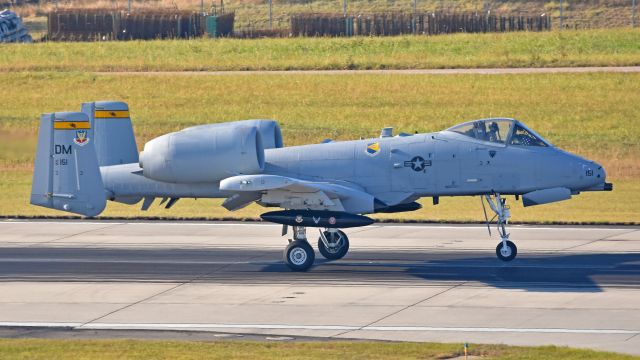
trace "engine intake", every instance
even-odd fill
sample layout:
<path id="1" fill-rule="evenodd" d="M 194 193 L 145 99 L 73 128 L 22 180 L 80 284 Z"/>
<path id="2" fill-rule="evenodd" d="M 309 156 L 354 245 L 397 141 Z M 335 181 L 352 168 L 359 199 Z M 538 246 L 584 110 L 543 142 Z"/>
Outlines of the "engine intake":
<path id="1" fill-rule="evenodd" d="M 228 126 L 204 127 L 195 127 L 167 134 L 151 140 L 145 144 L 144 149 L 140 154 L 140 166 L 143 170 L 143 176 L 159 181 L 175 183 L 193 183 L 218 181 L 227 177 L 242 174 L 255 174 L 264 171 L 264 148 L 261 135 L 256 127 L 243 124 L 228 124 Z"/>

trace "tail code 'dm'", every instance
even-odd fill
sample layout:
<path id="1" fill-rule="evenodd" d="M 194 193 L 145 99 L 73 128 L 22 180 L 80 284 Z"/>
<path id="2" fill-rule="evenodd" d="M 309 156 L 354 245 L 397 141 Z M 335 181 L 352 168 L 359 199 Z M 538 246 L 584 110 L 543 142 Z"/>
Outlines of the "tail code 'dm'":
<path id="1" fill-rule="evenodd" d="M 72 154 L 71 145 L 66 146 L 64 145 L 55 145 L 54 148 L 54 154 Z"/>

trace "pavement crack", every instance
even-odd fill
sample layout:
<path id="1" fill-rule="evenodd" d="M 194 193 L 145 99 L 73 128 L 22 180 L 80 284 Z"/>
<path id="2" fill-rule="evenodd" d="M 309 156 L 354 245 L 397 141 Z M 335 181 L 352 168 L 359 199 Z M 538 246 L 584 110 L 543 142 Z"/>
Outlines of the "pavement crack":
<path id="1" fill-rule="evenodd" d="M 47 244 L 58 241 L 66 239 L 85 234 L 95 231 L 103 230 L 108 228 L 113 227 L 120 225 L 125 225 L 122 223 L 118 223 L 116 224 L 112 224 L 102 227 L 88 230 L 63 236 L 59 238 L 54 239 L 29 245 L 29 246 L 26 247 L 34 247 L 39 246 L 43 244 Z"/>
<path id="2" fill-rule="evenodd" d="M 622 233 L 610 235 L 605 237 L 596 239 L 588 242 L 572 246 L 562 249 L 559 251 L 564 251 L 571 250 L 584 246 L 600 241 L 603 241 L 611 239 L 613 237 L 625 235 L 638 231 L 638 229 L 632 229 L 634 230 L 627 231 Z"/>
<path id="3" fill-rule="evenodd" d="M 397 314 L 415 306 L 419 305 L 419 304 L 432 299 L 443 294 L 459 287 L 463 286 L 468 282 L 462 282 L 457 284 L 443 290 L 435 294 L 429 296 L 414 303 L 407 305 L 402 308 L 384 316 L 371 322 L 359 327 L 356 329 L 348 330 L 331 336 L 332 338 L 340 336 L 356 331 L 362 330 Z"/>
<path id="4" fill-rule="evenodd" d="M 376 225 L 370 225 L 370 226 L 359 228 L 352 229 L 348 232 L 351 234 L 368 232 L 369 231 L 375 230 L 380 228 L 382 226 Z"/>
<path id="5" fill-rule="evenodd" d="M 208 271 L 185 282 L 181 282 L 174 286 L 139 300 L 109 312 L 105 314 L 93 319 L 83 323 L 73 329 L 81 329 L 87 325 L 96 322 L 109 316 L 116 313 L 142 303 L 150 300 L 161 295 L 165 294 L 185 285 L 191 284 L 198 280 L 208 276 L 213 273 L 224 269 L 233 264 L 224 264 L 210 271 Z"/>

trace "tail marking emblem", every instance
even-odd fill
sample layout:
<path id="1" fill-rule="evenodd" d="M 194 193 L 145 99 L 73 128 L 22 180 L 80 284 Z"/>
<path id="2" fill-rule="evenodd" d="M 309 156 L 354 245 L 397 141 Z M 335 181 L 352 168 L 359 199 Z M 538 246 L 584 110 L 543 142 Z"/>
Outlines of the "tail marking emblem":
<path id="1" fill-rule="evenodd" d="M 87 131 L 85 130 L 79 130 L 77 131 L 76 132 L 76 137 L 73 139 L 74 143 L 80 146 L 84 146 L 85 145 L 89 142 L 89 138 L 87 136 Z"/>

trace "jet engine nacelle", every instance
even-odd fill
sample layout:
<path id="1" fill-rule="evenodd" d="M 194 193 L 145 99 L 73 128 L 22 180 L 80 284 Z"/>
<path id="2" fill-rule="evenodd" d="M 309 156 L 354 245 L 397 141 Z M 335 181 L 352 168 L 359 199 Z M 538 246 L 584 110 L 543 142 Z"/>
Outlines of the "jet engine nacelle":
<path id="1" fill-rule="evenodd" d="M 242 120 L 233 122 L 199 125 L 187 128 L 181 131 L 186 131 L 199 130 L 199 131 L 217 128 L 233 126 L 245 126 L 256 127 L 262 138 L 262 141 L 265 149 L 282 148 L 283 146 L 283 140 L 280 127 L 275 120 L 259 119 L 252 120 Z"/>
<path id="2" fill-rule="evenodd" d="M 164 135 L 147 142 L 140 154 L 140 166 L 143 170 L 143 176 L 159 181 L 175 183 L 190 183 L 213 182 L 239 174 L 255 174 L 264 171 L 264 148 L 261 135 L 257 127 L 244 124 L 227 123 L 226 126 L 196 127 Z"/>

